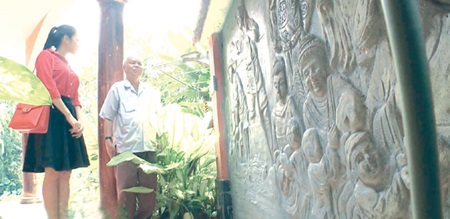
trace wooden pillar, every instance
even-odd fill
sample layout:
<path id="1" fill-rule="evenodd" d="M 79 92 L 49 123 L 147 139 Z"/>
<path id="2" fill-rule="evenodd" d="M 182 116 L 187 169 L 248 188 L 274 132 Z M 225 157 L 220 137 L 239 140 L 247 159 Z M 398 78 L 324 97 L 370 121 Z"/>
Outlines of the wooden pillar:
<path id="1" fill-rule="evenodd" d="M 39 197 L 37 197 L 37 184 L 36 173 L 24 172 L 23 173 L 23 177 L 22 182 L 23 188 L 22 197 L 20 203 L 23 204 L 29 204 L 42 202 L 42 199 Z M 22 134 L 22 167 L 26 151 L 28 136 L 28 134 Z"/>
<path id="2" fill-rule="evenodd" d="M 112 84 L 123 79 L 122 62 L 123 58 L 123 8 L 126 0 L 98 0 L 101 10 L 100 37 L 99 41 L 98 80 L 98 110 L 100 111 L 107 94 Z M 99 140 L 99 155 L 100 187 L 101 205 L 102 209 L 105 214 L 104 218 L 117 218 L 117 213 L 116 209 L 117 201 L 116 183 L 114 175 L 114 171 L 112 167 L 107 167 L 106 164 L 109 160 L 105 145 L 103 130 L 103 123 L 101 117 L 98 118 L 99 124 L 98 132 Z"/>
<path id="3" fill-rule="evenodd" d="M 210 47 L 210 67 L 211 77 L 213 81 L 214 89 L 212 94 L 214 125 L 216 136 L 219 136 L 216 141 L 217 163 L 216 196 L 218 217 L 223 219 L 232 218 L 232 201 L 230 191 L 230 181 L 228 167 L 228 158 L 227 147 L 225 137 L 225 124 L 223 114 L 224 94 L 224 90 L 223 86 L 224 82 L 223 71 L 222 41 L 219 33 L 215 33 L 211 35 L 209 47 Z"/>

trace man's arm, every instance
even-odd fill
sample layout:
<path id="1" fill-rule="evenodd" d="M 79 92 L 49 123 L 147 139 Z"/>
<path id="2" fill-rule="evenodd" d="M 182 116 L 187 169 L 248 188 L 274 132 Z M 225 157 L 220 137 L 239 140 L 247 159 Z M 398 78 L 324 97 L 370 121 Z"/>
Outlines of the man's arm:
<path id="1" fill-rule="evenodd" d="M 116 117 L 118 110 L 119 99 L 116 84 L 113 84 L 109 91 L 101 108 L 99 115 L 103 120 L 103 130 L 105 139 L 104 139 L 107 152 L 110 157 L 114 157 L 117 153 L 115 145 L 115 140 L 114 136 L 113 123 L 115 117 Z"/>
<path id="2" fill-rule="evenodd" d="M 105 142 L 107 152 L 110 157 L 110 158 L 116 155 L 117 152 L 115 146 L 115 142 L 113 134 L 113 123 L 112 121 L 108 119 L 104 119 L 103 121 L 104 126 L 104 130 Z"/>

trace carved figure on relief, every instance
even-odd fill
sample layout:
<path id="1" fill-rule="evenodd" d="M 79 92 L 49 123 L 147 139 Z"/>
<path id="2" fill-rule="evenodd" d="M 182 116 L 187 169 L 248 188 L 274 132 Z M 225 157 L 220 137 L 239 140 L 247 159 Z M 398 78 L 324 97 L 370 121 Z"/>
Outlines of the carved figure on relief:
<path id="1" fill-rule="evenodd" d="M 399 101 L 400 93 L 399 88 L 396 84 L 396 80 L 392 79 L 385 73 L 382 78 L 381 84 L 382 86 L 380 91 L 384 97 L 384 101 L 380 108 L 377 109 L 374 115 L 372 131 L 377 147 L 381 147 L 391 152 L 391 154 L 404 153 L 405 151 L 403 141 L 404 136 L 403 131 L 402 117 L 401 117 Z"/>
<path id="2" fill-rule="evenodd" d="M 386 194 L 389 195 L 395 195 L 398 197 L 403 197 L 408 200 L 409 198 L 409 177 L 403 140 L 403 128 L 399 102 L 399 88 L 396 84 L 395 75 L 392 75 L 389 71 L 385 71 L 381 78 L 380 88 L 378 91 L 378 95 L 383 97 L 381 106 L 375 110 L 372 123 L 372 133 L 375 145 L 376 148 L 381 151 L 386 151 L 385 159 L 387 163 L 386 168 L 386 174 L 385 178 L 389 182 L 393 181 L 394 183 L 394 189 L 398 187 L 398 189 L 392 191 L 387 187 L 389 192 L 395 192 L 395 194 Z M 393 215 L 397 215 L 396 211 L 389 213 L 392 209 L 387 207 L 382 214 Z M 404 185 L 401 187 L 395 184 L 396 181 L 402 181 Z M 394 206 L 398 201 L 387 200 L 386 202 L 395 202 L 390 204 Z M 407 208 L 409 205 L 402 206 L 403 209 Z M 398 193 L 399 192 L 404 192 L 404 194 Z M 389 196 L 388 199 L 392 199 Z"/>
<path id="3" fill-rule="evenodd" d="M 243 161 L 248 159 L 250 150 L 249 141 L 249 119 L 247 103 L 244 89 L 239 75 L 236 71 L 236 60 L 234 60 L 229 67 L 231 91 L 230 93 L 231 99 L 231 136 L 231 144 L 232 146 L 230 151 L 233 155 L 236 150 L 238 153 L 238 157 Z"/>
<path id="4" fill-rule="evenodd" d="M 279 182 L 282 201 L 282 205 L 291 218 L 310 218 L 311 196 L 312 198 L 311 189 L 307 177 L 308 162 L 302 149 L 302 128 L 298 119 L 294 117 L 288 120 L 287 128 L 287 134 L 289 137 L 289 142 L 280 152 L 280 163 L 281 163 L 277 180 Z"/>
<path id="5" fill-rule="evenodd" d="M 355 182 L 349 178 L 350 169 L 344 147 L 347 143 L 347 141 L 352 136 L 359 133 L 366 133 L 368 129 L 367 124 L 367 108 L 364 103 L 364 97 L 359 91 L 350 89 L 343 92 L 339 98 L 339 101 L 336 110 L 336 129 L 328 135 L 329 146 L 330 145 L 337 150 L 334 151 L 334 156 L 329 156 L 333 161 L 336 172 L 332 185 L 332 197 L 334 210 L 338 217 L 339 218 L 352 218 L 354 214 L 355 199 L 353 195 Z"/>
<path id="6" fill-rule="evenodd" d="M 394 153 L 394 163 L 387 168 L 387 161 L 392 158 L 386 156 L 386 148 L 375 146 L 369 134 L 366 130 L 365 117 L 367 110 L 363 103 L 363 98 L 361 94 L 353 92 L 344 92 L 340 98 L 337 109 L 336 118 L 339 129 L 344 131 L 341 138 L 341 142 L 344 142 L 346 158 L 347 168 L 350 174 L 344 187 L 339 197 L 338 204 L 340 217 L 352 217 L 358 215 L 364 218 L 404 218 L 408 215 L 409 191 L 409 177 L 407 172 L 406 159 L 406 155 Z"/>
<path id="7" fill-rule="evenodd" d="M 278 51 L 292 49 L 301 37 L 302 33 L 309 31 L 315 0 L 269 0 L 270 25 L 271 31 L 271 38 L 275 41 L 276 47 L 279 47 Z"/>
<path id="8" fill-rule="evenodd" d="M 319 16 L 329 55 L 330 66 L 336 71 L 347 75 L 353 73 L 356 59 L 354 54 L 351 36 L 349 32 L 348 25 L 344 17 L 342 9 L 339 1 L 327 0 L 318 0 L 316 6 Z"/>
<path id="9" fill-rule="evenodd" d="M 303 133 L 304 129 L 303 123 L 297 109 L 294 101 L 292 97 L 288 92 L 288 85 L 286 73 L 285 59 L 281 56 L 276 56 L 275 59 L 272 70 L 273 76 L 274 89 L 276 96 L 276 102 L 275 106 L 272 110 L 272 132 L 273 144 L 272 148 L 271 153 L 275 153 L 275 150 L 279 150 L 287 144 L 288 144 L 288 134 L 287 136 L 288 121 L 293 117 L 297 118 L 299 123 L 300 128 L 300 132 Z"/>
<path id="10" fill-rule="evenodd" d="M 261 123 L 265 136 L 267 148 L 269 148 L 272 142 L 271 137 L 270 115 L 268 106 L 267 93 L 265 87 L 263 75 L 258 56 L 257 43 L 260 39 L 259 28 L 255 20 L 249 17 L 245 5 L 238 6 L 237 16 L 236 16 L 239 29 L 238 34 L 238 39 L 234 42 L 237 48 L 236 69 L 237 73 L 246 78 L 242 80 L 244 83 L 248 110 L 250 122 L 254 122 L 258 118 Z"/>
<path id="11" fill-rule="evenodd" d="M 347 141 L 345 147 L 350 169 L 355 178 L 352 178 L 355 182 L 354 196 L 359 212 L 361 218 L 409 218 L 409 190 L 403 179 L 400 171 L 395 173 L 392 181 L 386 184 L 384 183 L 385 167 L 386 163 L 382 156 L 382 152 L 373 145 L 368 132 L 359 132 L 351 135 Z"/>
<path id="12" fill-rule="evenodd" d="M 323 42 L 313 35 L 308 35 L 302 40 L 299 58 L 299 64 L 300 72 L 308 92 L 304 103 L 303 104 L 303 118 L 306 129 L 311 128 L 317 128 L 326 130 L 333 124 L 335 124 L 335 119 L 336 107 L 339 96 L 346 90 L 351 90 L 355 88 L 342 76 L 335 73 L 331 73 L 331 69 L 329 66 L 328 60 Z"/>
<path id="13" fill-rule="evenodd" d="M 366 118 L 367 110 L 364 104 L 363 96 L 355 90 L 349 89 L 342 93 L 336 111 L 336 124 L 333 124 L 328 128 L 327 141 L 323 143 L 325 152 L 320 161 L 316 160 L 315 162 L 311 161 L 308 174 L 314 195 L 313 208 L 314 215 L 320 215 L 320 218 L 352 218 L 354 203 L 351 198 L 352 198 L 354 187 L 354 183 L 349 181 L 345 156 L 344 145 L 349 136 L 358 132 L 365 132 L 366 128 Z M 321 130 L 316 128 L 309 129 L 310 130 Z M 303 143 L 304 149 L 308 148 Z M 307 136 L 305 132 L 304 136 Z"/>
<path id="14" fill-rule="evenodd" d="M 376 48 L 378 44 L 385 36 L 384 24 L 380 10 L 379 1 L 373 0 L 361 0 L 356 2 L 356 6 L 355 11 L 356 13 L 353 17 L 354 28 L 353 26 L 354 39 L 358 52 L 357 58 L 358 66 L 364 69 L 372 69 L 373 67 L 374 57 L 376 53 Z M 353 10 L 351 13 L 353 14 Z"/>
<path id="15" fill-rule="evenodd" d="M 311 20 L 314 10 L 315 0 L 269 0 L 270 25 L 269 30 L 274 47 L 275 52 L 283 55 L 285 59 L 287 78 L 291 83 L 291 93 L 296 101 L 296 105 L 299 103 L 303 103 L 305 95 L 305 89 L 298 75 L 298 45 L 302 37 L 309 31 L 311 24 Z M 301 105 L 298 105 L 299 110 L 301 110 Z"/>
<path id="16" fill-rule="evenodd" d="M 350 30 L 352 42 L 354 46 L 354 50 L 357 64 L 354 71 L 357 76 L 353 77 L 354 81 L 354 85 L 360 89 L 363 94 L 367 94 L 368 88 L 371 84 L 370 83 L 375 66 L 376 58 L 381 54 L 377 54 L 379 49 L 383 49 L 384 48 L 379 46 L 382 41 L 386 41 L 386 32 L 384 28 L 384 23 L 383 16 L 380 9 L 380 1 L 374 0 L 360 0 L 358 1 L 348 0 L 341 1 L 341 5 L 349 5 L 346 9 L 348 20 L 348 26 Z M 382 63 L 385 65 L 390 64 L 390 60 L 388 63 Z"/>
<path id="17" fill-rule="evenodd" d="M 341 166 L 337 152 L 339 144 L 331 139 L 337 137 L 337 129 L 335 125 L 329 129 L 327 137 L 328 143 L 324 141 L 325 135 L 324 131 L 319 129 L 313 128 L 308 129 L 304 134 L 302 143 L 305 154 L 310 163 L 308 167 L 308 179 L 312 189 L 313 195 L 311 213 L 312 211 L 312 218 L 335 218 L 336 216 L 335 202 L 333 198 L 333 189 L 337 179 L 341 177 Z"/>

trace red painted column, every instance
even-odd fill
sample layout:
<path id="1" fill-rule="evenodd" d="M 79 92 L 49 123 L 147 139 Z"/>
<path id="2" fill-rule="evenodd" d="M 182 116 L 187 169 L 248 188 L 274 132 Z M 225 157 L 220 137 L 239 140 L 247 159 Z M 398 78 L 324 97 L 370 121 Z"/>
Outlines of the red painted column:
<path id="1" fill-rule="evenodd" d="M 225 136 L 225 132 L 223 112 L 222 107 L 224 99 L 223 78 L 222 48 L 222 45 L 219 33 L 214 33 L 210 39 L 210 72 L 214 82 L 214 90 L 212 94 L 213 113 L 214 121 L 214 127 L 216 135 L 220 137 L 216 140 L 217 162 L 217 178 L 229 180 L 228 163 L 226 145 Z"/>
<path id="2" fill-rule="evenodd" d="M 98 71 L 98 111 L 100 111 L 107 94 L 112 84 L 115 82 L 123 79 L 122 63 L 123 57 L 123 8 L 126 0 L 98 0 L 101 8 L 101 20 L 100 29 Z M 114 168 L 105 166 L 109 159 L 105 146 L 102 118 L 98 118 L 99 124 L 98 132 L 99 142 L 99 164 L 101 207 L 105 214 L 104 218 L 117 218 L 117 210 L 116 212 L 117 200 L 116 183 L 114 175 Z"/>
<path id="3" fill-rule="evenodd" d="M 224 98 L 224 90 L 223 83 L 224 85 L 223 68 L 223 54 L 221 37 L 219 33 L 215 33 L 211 35 L 209 47 L 210 47 L 210 71 L 213 82 L 214 89 L 211 96 L 212 97 L 214 125 L 215 135 L 219 136 L 215 143 L 216 147 L 217 159 L 216 163 L 217 165 L 216 194 L 218 218 L 223 219 L 232 218 L 232 201 L 230 191 L 231 191 L 228 164 L 228 155 L 226 141 L 225 124 L 223 112 Z"/>

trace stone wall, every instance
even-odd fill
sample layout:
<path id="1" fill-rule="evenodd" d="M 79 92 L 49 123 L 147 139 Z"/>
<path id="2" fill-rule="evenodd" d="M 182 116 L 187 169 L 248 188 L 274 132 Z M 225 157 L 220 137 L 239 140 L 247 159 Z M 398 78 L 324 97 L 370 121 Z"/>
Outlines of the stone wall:
<path id="1" fill-rule="evenodd" d="M 410 218 L 410 201 L 409 180 L 400 106 L 400 98 L 380 2 L 375 0 L 244 0 L 234 1 L 222 30 L 224 53 L 225 102 L 224 106 L 234 213 L 234 218 Z M 438 138 L 444 216 L 450 219 L 450 194 L 449 190 L 450 174 L 450 51 L 450 22 L 447 8 L 432 1 L 419 0 L 432 85 Z"/>

